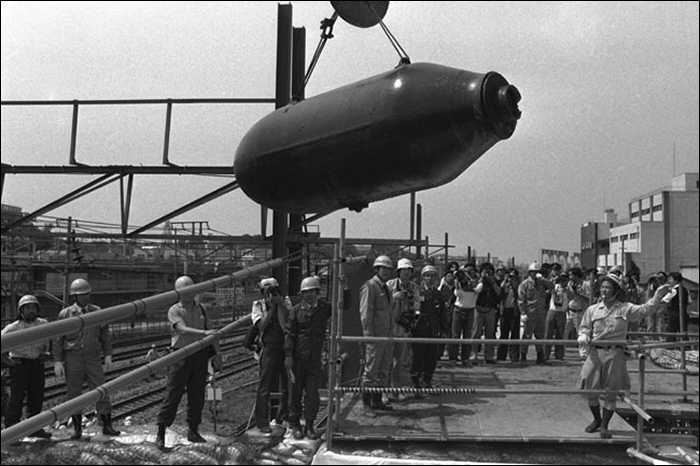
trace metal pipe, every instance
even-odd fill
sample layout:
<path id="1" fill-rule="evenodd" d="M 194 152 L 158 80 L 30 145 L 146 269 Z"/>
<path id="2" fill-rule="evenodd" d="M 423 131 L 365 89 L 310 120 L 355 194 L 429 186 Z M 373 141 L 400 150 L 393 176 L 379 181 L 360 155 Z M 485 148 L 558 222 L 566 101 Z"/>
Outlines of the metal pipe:
<path id="1" fill-rule="evenodd" d="M 541 394 L 564 395 L 584 395 L 613 394 L 622 395 L 625 391 L 611 390 L 577 389 L 501 389 L 485 388 L 481 389 L 477 388 L 422 388 L 400 387 L 367 387 L 363 386 L 355 387 L 340 386 L 335 389 L 339 392 L 346 393 L 381 393 L 385 392 L 398 393 L 446 394 L 465 394 L 492 395 L 496 396 L 514 394 L 537 395 Z M 659 392 L 647 393 L 647 395 L 680 395 L 687 394 L 691 396 L 699 396 L 699 392 L 664 391 L 666 392 Z"/>
<path id="2" fill-rule="evenodd" d="M 29 418 L 24 421 L 2 430 L 0 443 L 4 446 L 17 440 L 30 433 L 72 414 L 105 398 L 111 394 L 125 387 L 141 381 L 149 377 L 156 372 L 191 355 L 203 350 L 224 334 L 250 323 L 250 316 L 246 316 L 232 323 L 221 329 L 215 334 L 206 337 L 134 370 L 126 374 L 116 378 L 92 390 Z"/>
<path id="3" fill-rule="evenodd" d="M 245 279 L 262 271 L 274 268 L 285 263 L 285 259 L 280 258 L 268 261 L 232 274 L 185 287 L 180 290 L 167 292 L 74 317 L 63 319 L 39 326 L 2 335 L 1 342 L 3 352 L 22 346 L 42 341 L 69 333 L 77 332 L 87 328 L 117 321 L 162 306 L 171 304 L 180 301 L 182 297 L 188 297 L 220 287 L 230 286 L 237 280 Z"/>
<path id="4" fill-rule="evenodd" d="M 627 404 L 638 414 L 638 418 L 645 421 L 650 424 L 654 424 L 654 418 L 645 411 L 638 405 L 632 401 L 629 397 L 621 394 L 620 396 L 621 400 Z M 638 432 L 640 432 L 639 429 L 639 423 L 638 426 Z M 644 392 L 640 391 L 640 395 Z"/>
<path id="5" fill-rule="evenodd" d="M 351 342 L 399 342 L 452 344 L 456 343 L 461 344 L 502 344 L 503 340 L 497 339 L 478 339 L 440 338 L 397 337 L 376 337 L 354 336 L 346 336 L 342 335 L 338 337 L 344 341 Z M 540 345 L 547 344 L 551 345 L 578 346 L 577 340 L 538 339 L 532 340 L 508 340 L 508 345 Z M 595 346 L 598 350 L 602 346 L 626 346 L 627 340 L 601 340 L 596 342 Z"/>

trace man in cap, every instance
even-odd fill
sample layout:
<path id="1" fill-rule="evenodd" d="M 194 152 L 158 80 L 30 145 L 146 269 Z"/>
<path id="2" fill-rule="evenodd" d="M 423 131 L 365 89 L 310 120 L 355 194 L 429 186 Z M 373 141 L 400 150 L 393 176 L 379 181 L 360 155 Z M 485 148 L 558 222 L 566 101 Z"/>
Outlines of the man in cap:
<path id="1" fill-rule="evenodd" d="M 535 260 L 528 268 L 528 277 L 521 282 L 518 289 L 518 304 L 521 316 L 521 320 L 524 325 L 522 339 L 528 341 L 532 339 L 533 335 L 537 339 L 544 339 L 545 331 L 545 320 L 548 307 L 547 294 L 555 287 L 552 283 L 544 278 L 540 272 L 540 265 Z M 536 364 L 546 364 L 543 345 L 536 345 L 537 360 Z M 523 344 L 520 350 L 520 361 L 524 364 L 527 360 L 528 344 Z"/>
<path id="2" fill-rule="evenodd" d="M 331 306 L 327 301 L 319 299 L 321 289 L 319 277 L 313 276 L 302 280 L 300 288 L 302 299 L 289 313 L 284 348 L 286 357 L 284 362 L 285 368 L 290 375 L 291 388 L 289 402 L 289 420 L 292 430 L 292 434 L 297 440 L 306 437 L 313 441 L 320 437 L 313 427 L 320 405 L 319 389 L 322 383 L 322 355 L 328 320 L 331 316 Z M 302 412 L 302 394 L 304 398 L 303 414 L 306 421 L 304 434 L 302 434 L 300 419 Z"/>
<path id="3" fill-rule="evenodd" d="M 156 446 L 163 450 L 165 446 L 165 436 L 167 427 L 173 424 L 183 393 L 187 390 L 188 404 L 187 415 L 188 431 L 187 438 L 190 442 L 202 443 L 207 441 L 198 433 L 198 428 L 201 423 L 205 397 L 209 348 L 206 347 L 172 364 L 169 368 L 165 395 L 157 419 L 157 427 Z M 176 351 L 217 332 L 210 328 L 209 320 L 204 307 L 195 301 L 195 294 L 182 292 L 179 302 L 173 305 L 168 311 L 171 333 L 171 349 Z M 195 284 L 189 276 L 180 276 L 175 283 L 175 290 L 180 291 Z"/>
<path id="4" fill-rule="evenodd" d="M 391 304 L 392 296 L 386 284 L 393 269 L 392 261 L 388 256 L 380 255 L 375 260 L 373 264 L 375 275 L 362 286 L 360 292 L 360 314 L 363 336 L 368 337 L 390 337 L 394 324 L 391 318 Z M 388 341 L 365 342 L 365 364 L 362 376 L 362 386 L 367 387 L 386 387 L 389 383 L 389 373 L 392 357 L 391 346 Z M 376 416 L 375 410 L 390 410 L 393 409 L 382 402 L 382 395 L 381 391 L 371 392 L 362 392 L 364 413 L 371 418 Z"/>
<path id="5" fill-rule="evenodd" d="M 611 391 L 601 396 L 597 393 L 587 395 L 589 407 L 595 419 L 584 429 L 588 434 L 600 430 L 600 437 L 604 439 L 611 438 L 608 428 L 610 420 L 615 412 L 617 392 L 631 389 L 624 351 L 624 341 L 627 335 L 629 322 L 636 322 L 653 314 L 658 307 L 661 300 L 671 288 L 667 285 L 663 285 L 657 289 L 652 298 L 644 304 L 640 305 L 619 301 L 617 297 L 622 283 L 617 275 L 607 274 L 600 279 L 601 301 L 588 307 L 584 313 L 580 327 L 578 341 L 579 345 L 586 348 L 588 356 L 581 370 L 579 385 L 579 389 Z M 620 340 L 621 345 L 597 344 L 596 341 Z M 600 410 L 600 397 L 603 401 L 602 417 Z"/>
<path id="6" fill-rule="evenodd" d="M 257 390 L 255 409 L 255 421 L 260 433 L 267 435 L 273 433 L 270 423 L 271 410 L 276 425 L 281 426 L 287 418 L 289 397 L 288 380 L 284 365 L 285 359 L 285 332 L 288 325 L 288 317 L 292 306 L 290 300 L 282 295 L 278 282 L 275 278 L 263 278 L 260 283 L 261 299 L 254 302 L 252 308 L 251 316 L 253 324 L 258 327 L 259 341 L 262 347 L 259 362 L 259 382 Z M 272 392 L 281 392 L 281 400 L 269 400 Z"/>
<path id="7" fill-rule="evenodd" d="M 425 265 L 421 271 L 421 277 L 422 281 L 419 313 L 419 317 L 412 335 L 417 338 L 439 338 L 449 331 L 448 323 L 449 318 L 445 304 L 437 287 L 439 277 L 437 269 L 431 265 Z M 439 343 L 419 343 L 413 342 L 412 346 L 413 352 L 413 361 L 411 371 L 412 380 L 415 388 L 433 388 L 432 380 L 437 364 Z M 421 398 L 419 392 L 416 397 Z"/>
<path id="8" fill-rule="evenodd" d="M 110 371 L 112 364 L 112 351 L 111 336 L 108 323 L 84 328 L 68 334 L 60 336 L 53 343 L 54 371 L 57 377 L 66 377 L 66 399 L 73 399 L 82 393 L 83 382 L 87 381 L 89 391 L 105 383 L 105 370 Z M 91 303 L 91 297 L 92 289 L 88 281 L 82 278 L 78 278 L 71 283 L 69 291 L 73 304 L 59 312 L 57 320 L 81 316 L 86 313 L 98 311 L 99 307 Z M 102 423 L 102 431 L 104 435 L 117 436 L 121 433 L 113 428 L 111 419 L 112 405 L 107 395 L 96 403 L 96 410 Z M 79 440 L 82 435 L 82 413 L 71 415 L 75 433 L 70 438 Z M 104 353 L 104 369 L 102 365 L 102 358 Z"/>
<path id="9" fill-rule="evenodd" d="M 10 378 L 10 397 L 5 418 L 5 428 L 9 427 L 20 422 L 22 414 L 25 397 L 27 401 L 27 419 L 41 412 L 44 399 L 45 381 L 44 362 L 51 356 L 47 351 L 47 345 L 45 341 L 41 341 L 13 349 L 6 353 L 2 353 L 2 362 L 9 366 Z M 19 300 L 17 320 L 10 323 L 2 329 L 2 335 L 42 325 L 49 323 L 46 319 L 39 317 L 40 305 L 36 297 L 32 295 L 25 295 Z M 29 436 L 47 439 L 53 436 L 42 428 Z"/>
<path id="10" fill-rule="evenodd" d="M 417 319 L 420 307 L 420 290 L 419 285 L 411 281 L 413 270 L 413 264 L 409 259 L 403 258 L 398 260 L 397 269 L 398 277 L 388 281 L 387 285 L 392 296 L 392 320 L 394 324 L 392 328 L 392 336 L 402 338 L 409 337 Z M 407 357 L 408 344 L 404 342 L 393 342 L 391 369 L 391 387 L 400 387 L 407 386 L 409 382 L 408 376 Z M 396 399 L 399 397 L 391 397 Z"/>

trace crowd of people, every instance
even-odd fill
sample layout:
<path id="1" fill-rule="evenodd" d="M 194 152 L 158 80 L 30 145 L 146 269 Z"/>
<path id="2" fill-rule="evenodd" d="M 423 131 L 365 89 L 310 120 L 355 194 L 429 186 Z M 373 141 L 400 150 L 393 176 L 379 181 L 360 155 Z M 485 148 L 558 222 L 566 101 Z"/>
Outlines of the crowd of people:
<path id="1" fill-rule="evenodd" d="M 378 256 L 373 264 L 374 276 L 361 286 L 359 314 L 363 337 L 479 339 L 500 339 L 500 344 L 413 342 L 368 341 L 363 344 L 362 403 L 365 416 L 374 417 L 378 411 L 392 411 L 392 403 L 403 400 L 399 394 L 382 392 L 384 387 L 433 388 L 433 377 L 439 360 L 446 353 L 448 367 L 471 367 L 482 353 L 485 365 L 505 360 L 526 365 L 531 339 L 577 339 L 582 366 L 580 389 L 624 390 L 630 388 L 622 346 L 596 345 L 596 341 L 623 340 L 642 323 L 647 331 L 687 332 L 689 295 L 680 272 L 655 274 L 642 288 L 638 274 L 617 268 L 607 271 L 574 267 L 564 272 L 559 264 L 530 264 L 523 280 L 517 268 L 496 268 L 492 263 L 450 263 L 441 278 L 435 265 L 425 265 L 416 278 L 411 260 L 400 258 L 395 268 L 389 256 Z M 322 354 L 332 307 L 321 295 L 320 279 L 314 275 L 301 280 L 301 300 L 294 306 L 273 277 L 260 281 L 260 297 L 251 307 L 253 337 L 247 345 L 257 353 L 260 374 L 254 409 L 255 422 L 260 434 L 272 434 L 275 426 L 289 427 L 295 439 L 320 437 L 314 426 L 320 403 L 319 390 L 323 383 Z M 27 418 L 40 413 L 44 396 L 44 362 L 53 358 L 55 375 L 66 379 L 68 400 L 80 395 L 85 380 L 90 390 L 104 383 L 104 373 L 112 364 L 109 325 L 99 325 L 63 335 L 52 341 L 52 353 L 45 341 L 2 353 L 3 363 L 10 367 L 11 393 L 5 418 L 6 428 L 20 421 L 26 398 Z M 182 395 L 188 391 L 188 441 L 206 442 L 199 432 L 209 358 L 218 351 L 218 338 L 213 344 L 173 364 L 168 370 L 167 390 L 157 420 L 156 446 L 165 448 L 165 431 L 174 421 Z M 216 333 L 209 321 L 206 310 L 189 292 L 168 310 L 173 351 Z M 2 334 L 46 324 L 37 297 L 28 294 L 19 300 L 17 321 L 4 327 Z M 80 277 L 69 286 L 73 304 L 59 312 L 58 320 L 100 310 L 91 301 L 91 285 Z M 598 395 L 587 398 L 595 420 L 584 430 L 609 438 L 608 425 L 615 407 L 615 396 L 604 398 L 602 414 Z M 121 435 L 112 425 L 110 399 L 104 395 L 95 406 L 105 435 Z M 535 344 L 537 364 L 548 364 L 550 359 L 565 359 L 564 345 Z M 74 440 L 82 436 L 82 416 L 78 411 L 71 416 Z M 195 284 L 189 276 L 177 278 L 176 291 Z M 42 429 L 31 435 L 47 439 L 52 435 Z"/>

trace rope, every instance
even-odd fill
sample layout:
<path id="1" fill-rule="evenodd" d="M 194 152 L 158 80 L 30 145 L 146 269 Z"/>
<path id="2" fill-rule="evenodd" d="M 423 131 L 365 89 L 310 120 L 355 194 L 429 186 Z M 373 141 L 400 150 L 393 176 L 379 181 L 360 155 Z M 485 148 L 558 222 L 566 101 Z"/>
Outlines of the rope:
<path id="1" fill-rule="evenodd" d="M 410 59 L 405 51 L 398 41 L 381 19 L 379 24 L 387 36 L 390 42 L 396 51 L 400 58 L 398 66 L 410 64 L 411 63 Z"/>

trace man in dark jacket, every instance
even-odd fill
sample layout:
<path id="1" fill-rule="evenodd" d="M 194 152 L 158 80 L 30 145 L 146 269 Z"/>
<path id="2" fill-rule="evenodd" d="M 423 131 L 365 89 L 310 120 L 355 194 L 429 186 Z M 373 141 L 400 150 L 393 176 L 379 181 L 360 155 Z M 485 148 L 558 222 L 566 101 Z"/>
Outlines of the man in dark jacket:
<path id="1" fill-rule="evenodd" d="M 289 404 L 289 422 L 295 439 L 308 438 L 315 441 L 319 437 L 313 427 L 320 405 L 319 389 L 322 383 L 322 355 L 328 320 L 331 315 L 331 307 L 328 302 L 319 300 L 320 290 L 320 280 L 316 277 L 309 277 L 302 280 L 300 288 L 302 301 L 293 308 L 289 314 L 284 346 L 285 354 L 285 368 L 288 372 L 291 385 Z M 305 431 L 302 435 L 300 420 L 302 412 L 302 394 L 304 398 Z"/>
<path id="2" fill-rule="evenodd" d="M 417 338 L 437 338 L 447 334 L 449 327 L 449 318 L 443 298 L 436 287 L 438 280 L 438 271 L 433 265 L 426 265 L 421 272 L 422 283 L 421 292 L 420 316 L 413 331 L 413 336 Z M 412 343 L 413 361 L 411 372 L 414 388 L 432 388 L 432 378 L 437 364 L 439 344 L 431 343 L 426 344 L 420 343 Z M 418 393 L 417 398 L 422 397 Z"/>

